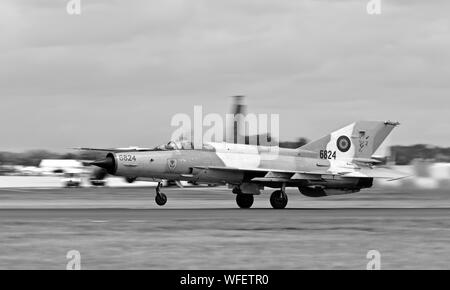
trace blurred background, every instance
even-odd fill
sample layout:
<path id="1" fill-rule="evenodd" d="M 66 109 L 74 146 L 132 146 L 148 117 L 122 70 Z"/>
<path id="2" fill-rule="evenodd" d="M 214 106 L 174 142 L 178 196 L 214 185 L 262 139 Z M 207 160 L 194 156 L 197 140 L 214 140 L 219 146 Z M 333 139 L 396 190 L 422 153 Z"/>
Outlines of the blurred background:
<path id="1" fill-rule="evenodd" d="M 59 153 L 42 150 L 32 150 L 20 153 L 8 152 L 0 152 L 0 187 L 67 186 L 106 186 L 107 173 L 103 170 L 89 166 L 90 161 L 102 159 L 106 153 L 99 152 L 73 151 L 69 153 Z M 450 186 L 450 149 L 427 144 L 419 144 L 407 146 L 385 144 L 376 153 L 376 157 L 383 161 L 381 165 L 389 166 L 411 176 L 406 179 L 392 182 L 377 180 L 379 187 L 397 187 L 413 189 L 439 189 L 448 190 Z M 230 113 L 236 115 L 240 114 L 245 116 L 249 111 L 245 102 L 245 96 L 236 96 L 231 99 Z M 308 143 L 310 138 L 301 136 L 293 141 L 279 141 L 279 146 L 285 148 L 298 148 Z M 248 145 L 250 136 L 241 139 L 234 137 L 241 133 L 240 128 L 244 128 L 245 124 L 239 124 L 235 121 L 226 125 L 226 130 L 231 132 L 230 136 L 234 136 L 233 140 L 244 140 Z M 123 186 L 134 182 L 136 180 L 121 180 L 117 177 L 114 186 Z M 258 139 L 263 138 L 271 139 L 270 133 L 258 135 Z M 43 179 L 18 178 L 19 176 L 26 177 L 48 177 Z M 142 186 L 154 186 L 154 183 L 138 183 Z M 36 179 L 41 181 L 36 183 Z M 62 183 L 57 180 L 61 179 Z"/>
<path id="2" fill-rule="evenodd" d="M 450 3 L 444 0 L 430 1 L 382 1 L 381 15 L 367 14 L 367 1 L 306 1 L 286 0 L 279 1 L 201 0 L 195 2 L 180 0 L 153 1 L 139 0 L 130 5 L 126 2 L 99 0 L 82 1 L 79 15 L 67 13 L 67 1 L 51 1 L 6 0 L 1 2 L 0 17 L 0 149 L 0 174 L 4 176 L 65 174 L 72 166 L 84 171 L 83 161 L 97 159 L 99 155 L 70 151 L 74 147 L 98 147 L 103 148 L 135 146 L 151 147 L 168 142 L 174 129 L 169 122 L 176 113 L 192 114 L 194 105 L 201 105 L 204 113 L 227 114 L 232 101 L 232 111 L 246 110 L 237 99 L 228 99 L 230 95 L 245 95 L 249 111 L 256 113 L 280 114 L 280 146 L 294 148 L 357 120 L 385 120 L 400 121 L 402 126 L 396 130 L 381 153 L 391 166 L 402 166 L 428 184 L 440 184 L 442 179 L 448 179 L 450 115 L 449 83 L 450 67 L 450 27 L 447 13 Z"/>
<path id="3" fill-rule="evenodd" d="M 383 269 L 448 269 L 450 248 L 450 17 L 450 1 L 382 0 L 380 14 L 371 15 L 367 11 L 368 0 L 139 0 L 130 1 L 81 0 L 80 14 L 68 14 L 68 0 L 1 0 L 0 5 L 0 226 L 0 269 L 64 269 L 67 263 L 66 252 L 75 249 L 82 253 L 83 269 L 366 269 L 367 251 L 374 249 L 381 251 Z M 168 142 L 174 130 L 170 120 L 178 113 L 192 115 L 196 105 L 202 106 L 204 115 L 235 113 L 278 114 L 280 118 L 280 147 L 295 148 L 358 120 L 400 121 L 400 125 L 376 154 L 383 164 L 409 174 L 409 178 L 392 182 L 378 181 L 373 188 L 353 194 L 316 199 L 300 195 L 296 188 L 289 188 L 289 210 L 271 211 L 267 190 L 255 200 L 255 210 L 245 211 L 236 208 L 234 195 L 227 188 L 182 184 L 185 188 L 163 188 L 169 197 L 168 210 L 157 207 L 154 202 L 154 183 L 108 176 L 104 171 L 85 166 L 104 155 L 70 150 L 74 147 L 111 148 L 134 146 L 149 148 Z M 236 130 L 236 124 L 227 124 L 227 129 Z"/>

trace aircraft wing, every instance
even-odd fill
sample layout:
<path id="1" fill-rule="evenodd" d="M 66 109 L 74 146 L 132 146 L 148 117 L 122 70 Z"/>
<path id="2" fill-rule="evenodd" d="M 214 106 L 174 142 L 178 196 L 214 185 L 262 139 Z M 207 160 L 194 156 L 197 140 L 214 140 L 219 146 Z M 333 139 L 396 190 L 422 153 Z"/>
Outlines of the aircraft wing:
<path id="1" fill-rule="evenodd" d="M 259 182 L 294 182 L 304 180 L 319 180 L 335 176 L 351 178 L 374 178 L 387 179 L 390 181 L 396 180 L 408 177 L 409 175 L 402 172 L 396 171 L 389 168 L 382 167 L 374 168 L 364 168 L 354 171 L 349 171 L 346 169 L 340 172 L 318 171 L 299 171 L 277 170 L 258 168 L 248 168 L 222 167 L 211 166 L 207 167 L 194 167 L 200 169 L 208 169 L 222 171 L 234 172 L 238 171 L 266 173 L 264 177 L 256 177 L 252 179 L 252 181 Z"/>
<path id="2" fill-rule="evenodd" d="M 117 153 L 126 152 L 139 152 L 154 151 L 154 148 L 141 148 L 137 147 L 121 148 L 88 148 L 83 147 L 79 148 L 73 148 L 74 150 L 87 151 L 107 152 Z"/>

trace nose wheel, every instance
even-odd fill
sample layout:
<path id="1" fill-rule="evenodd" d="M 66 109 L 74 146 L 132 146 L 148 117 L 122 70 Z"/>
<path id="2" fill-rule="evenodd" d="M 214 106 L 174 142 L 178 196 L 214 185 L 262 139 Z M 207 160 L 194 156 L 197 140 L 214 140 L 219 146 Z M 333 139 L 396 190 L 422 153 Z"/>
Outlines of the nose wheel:
<path id="1" fill-rule="evenodd" d="M 288 201 L 288 197 L 284 190 L 278 190 L 274 192 L 273 192 L 270 198 L 270 202 L 273 208 L 276 209 L 284 209 L 287 205 Z"/>
<path id="2" fill-rule="evenodd" d="M 160 206 L 164 206 L 167 202 L 167 196 L 163 193 L 160 192 L 160 187 L 161 189 L 162 184 L 163 183 L 159 182 L 157 187 L 156 188 L 156 195 L 155 200 L 156 204 Z"/>

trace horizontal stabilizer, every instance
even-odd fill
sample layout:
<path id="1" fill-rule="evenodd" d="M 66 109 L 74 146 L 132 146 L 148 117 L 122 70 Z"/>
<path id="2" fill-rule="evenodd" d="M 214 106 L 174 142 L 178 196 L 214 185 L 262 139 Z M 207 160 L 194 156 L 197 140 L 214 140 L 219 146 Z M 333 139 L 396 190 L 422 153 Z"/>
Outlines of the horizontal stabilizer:
<path id="1" fill-rule="evenodd" d="M 405 173 L 388 168 L 384 167 L 377 167 L 379 168 L 367 169 L 363 169 L 350 173 L 348 173 L 341 176 L 347 177 L 364 178 L 372 178 L 387 179 L 391 181 L 397 180 L 409 177 L 409 175 Z"/>

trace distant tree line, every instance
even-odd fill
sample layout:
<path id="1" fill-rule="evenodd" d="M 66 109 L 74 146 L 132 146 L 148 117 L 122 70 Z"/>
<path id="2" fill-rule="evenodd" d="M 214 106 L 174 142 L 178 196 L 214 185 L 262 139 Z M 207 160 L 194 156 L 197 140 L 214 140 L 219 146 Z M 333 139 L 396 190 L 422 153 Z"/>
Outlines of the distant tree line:
<path id="1" fill-rule="evenodd" d="M 309 141 L 309 140 L 305 138 L 300 138 L 296 141 L 286 141 L 280 142 L 279 146 L 282 148 L 295 149 L 303 146 L 310 142 Z"/>
<path id="2" fill-rule="evenodd" d="M 105 154 L 100 152 L 86 152 L 82 151 L 75 153 L 57 153 L 51 152 L 44 150 L 33 150 L 20 153 L 4 152 L 0 152 L 0 165 L 14 165 L 29 166 L 33 166 L 37 167 L 43 159 L 65 159 L 88 160 L 96 160 L 101 158 L 105 156 Z"/>
<path id="3" fill-rule="evenodd" d="M 251 144 L 251 141 L 256 140 L 258 146 L 259 145 L 266 145 L 268 141 L 270 143 L 273 141 L 277 141 L 269 134 L 261 134 L 259 135 L 247 136 L 243 137 L 245 138 L 245 144 Z M 302 137 L 300 138 L 299 138 L 295 141 L 280 141 L 278 145 L 281 148 L 295 149 L 305 145 L 310 141 L 306 138 Z"/>
<path id="4" fill-rule="evenodd" d="M 417 159 L 421 159 L 432 160 L 438 162 L 450 162 L 450 148 L 443 148 L 434 146 L 419 144 L 420 145 L 406 146 L 391 146 L 391 157 L 395 164 L 400 165 L 406 165 L 410 164 L 413 160 Z"/>

